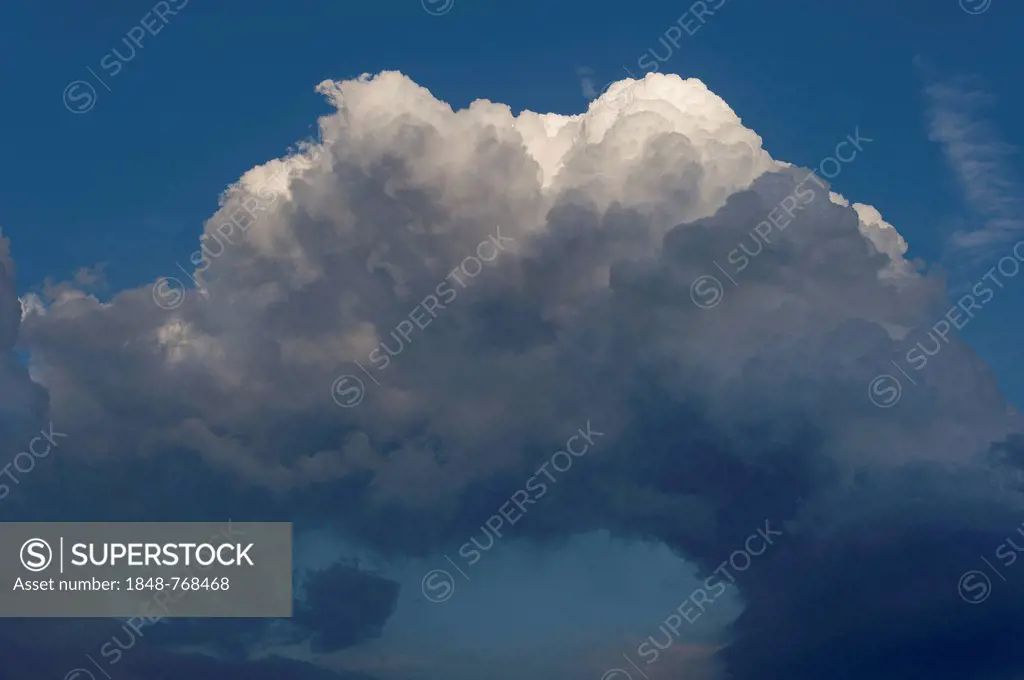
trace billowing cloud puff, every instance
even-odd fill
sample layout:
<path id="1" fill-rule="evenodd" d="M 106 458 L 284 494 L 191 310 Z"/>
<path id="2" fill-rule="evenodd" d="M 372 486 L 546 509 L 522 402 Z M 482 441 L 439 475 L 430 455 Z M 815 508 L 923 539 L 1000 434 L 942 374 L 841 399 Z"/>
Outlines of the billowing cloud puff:
<path id="1" fill-rule="evenodd" d="M 612 86 L 580 116 L 536 114 L 481 100 L 457 112 L 398 72 L 319 86 L 338 111 L 320 120 L 322 142 L 250 171 L 225 193 L 193 259 L 198 288 L 176 291 L 164 281 L 105 300 L 66 293 L 44 306 L 28 305 L 23 333 L 36 379 L 50 390 L 55 420 L 75 436 L 75 453 L 52 474 L 104 482 L 38 512 L 88 511 L 91 517 L 180 517 L 185 496 L 191 517 L 294 518 L 298 526 L 323 526 L 384 553 L 421 556 L 459 546 L 579 428 L 589 423 L 603 438 L 517 531 L 524 537 L 555 539 L 594 529 L 663 542 L 710 572 L 767 517 L 785 529 L 787 539 L 738 582 L 746 606 L 723 657 L 736 677 L 903 677 L 911 649 L 930 654 L 930 672 L 964 666 L 949 639 L 1020 627 L 1019 597 L 979 615 L 956 596 L 957 577 L 979 552 L 1011 529 L 1021 505 L 1015 492 L 993 494 L 992 476 L 1013 463 L 1018 428 L 987 369 L 964 343 L 949 334 L 922 366 L 906 367 L 906 354 L 948 310 L 943 282 L 905 262 L 906 243 L 875 207 L 849 203 L 817 175 L 773 160 L 730 108 L 698 81 L 658 74 Z M 986 677 L 998 676 L 1016 653 L 987 643 Z M 879 392 L 875 376 L 892 373 L 900 391 Z M 916 371 L 910 383 L 891 363 Z M 391 601 L 383 590 L 375 613 Z"/>

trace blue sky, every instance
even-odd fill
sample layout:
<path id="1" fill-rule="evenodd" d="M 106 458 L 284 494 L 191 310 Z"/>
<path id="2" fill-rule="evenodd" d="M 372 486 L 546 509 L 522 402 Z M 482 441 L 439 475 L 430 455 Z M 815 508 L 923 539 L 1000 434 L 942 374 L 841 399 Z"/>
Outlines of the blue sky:
<path id="1" fill-rule="evenodd" d="M 317 118 L 335 111 L 314 88 L 321 82 L 398 70 L 457 110 L 480 98 L 507 104 L 512 110 L 582 114 L 605 83 L 641 73 L 650 49 L 665 55 L 664 37 L 688 6 L 659 0 L 629 4 L 525 0 L 514 4 L 460 0 L 438 17 L 415 1 L 372 3 L 175 0 L 180 10 L 112 76 L 100 64 L 153 5 L 136 2 L 101 8 L 71 2 L 14 4 L 0 8 L 0 39 L 3 147 L 10 162 L 0 170 L 0 228 L 10 241 L 19 295 L 42 292 L 45 281 L 68 281 L 81 268 L 105 263 L 102 299 L 146 286 L 185 267 L 222 193 L 248 170 L 284 154 L 300 140 L 317 136 Z M 873 205 L 902 235 L 926 271 L 948 270 L 957 297 L 1010 250 L 1006 242 L 969 252 L 952 244 L 953 232 L 989 229 L 993 216 L 1013 222 L 1024 175 L 1022 156 L 998 150 L 1022 147 L 1024 4 L 1000 0 L 973 14 L 985 0 L 862 0 L 851 2 L 727 0 L 692 36 L 684 34 L 659 71 L 699 79 L 728 104 L 774 158 L 813 168 L 855 129 L 873 141 L 831 184 L 850 201 Z M 727 493 L 710 504 L 723 515 L 690 534 L 661 526 L 690 507 L 658 485 L 690 482 L 659 457 L 646 468 L 659 483 L 622 492 L 621 503 L 652 503 L 648 513 L 606 521 L 574 515 L 543 550 L 526 540 L 510 540 L 480 565 L 481 582 L 466 585 L 445 609 L 424 602 L 419 591 L 422 572 L 443 564 L 443 550 L 472 535 L 483 518 L 461 517 L 452 535 L 425 547 L 414 529 L 393 543 L 365 538 L 379 516 L 334 535 L 309 533 L 296 558 L 306 570 L 357 554 L 403 587 L 386 635 L 348 653 L 347 666 L 392 679 L 428 658 L 439 666 L 407 677 L 437 678 L 441 655 L 483 654 L 482 669 L 497 659 L 518 664 L 525 648 L 558 669 L 568 648 L 599 676 L 624 643 L 648 635 L 701 580 L 696 567 L 736 536 Z M 1024 276 L 1018 276 L 964 329 L 963 336 L 991 368 L 1010 405 L 1024 406 L 1024 323 L 1016 312 L 1024 301 Z M 73 410 L 75 380 L 56 379 L 66 365 L 107 367 L 105 355 L 58 349 L 71 330 L 28 326 L 25 344 L 40 357 L 33 377 L 48 380 L 55 409 Z M 724 605 L 691 634 L 696 646 L 721 644 L 744 603 L 732 592 Z M 694 415 L 638 408 L 634 445 L 661 451 L 641 425 L 655 423 L 658 435 L 690 436 L 672 429 Z M 112 390 L 106 413 L 126 414 L 152 396 L 130 392 L 132 381 L 116 371 L 97 391 Z M 992 98 L 983 108 L 967 111 L 935 99 L 928 88 L 948 83 Z M 327 447 L 313 431 L 326 425 L 295 398 L 298 446 Z M 934 134 L 936 122 L 968 117 L 967 158 Z M 85 112 L 71 111 L 64 96 L 69 83 L 82 80 L 95 90 L 95 105 Z M 215 364 L 241 383 L 256 369 L 228 351 Z M 689 442 L 709 452 L 748 432 L 738 428 Z M 973 363 L 950 351 L 948 380 L 961 380 Z M 749 487 L 775 502 L 774 477 L 752 475 Z M 225 336 L 248 338 L 243 324 L 226 312 L 220 319 Z M 470 481 L 448 503 L 478 507 Z M 733 349 L 750 339 L 723 327 L 718 342 Z M 175 415 L 192 407 L 186 398 L 151 407 Z M 239 438 L 279 443 L 278 434 L 256 428 Z M 335 496 L 311 494 L 298 506 L 329 507 Z M 797 472 L 791 490 L 803 500 L 812 483 Z M 255 338 L 244 357 L 259 365 L 266 349 Z M 387 454 L 398 456 L 406 431 L 397 426 Z M 511 465 L 496 478 L 515 487 L 519 470 Z M 941 318 L 942 305 L 922 313 L 924 327 Z M 100 342 L 125 348 L 143 333 Z M 328 314 L 296 306 L 279 316 Z M 706 538 L 711 526 L 732 530 L 729 538 Z M 806 351 L 817 358 L 830 355 L 825 341 Z M 281 412 L 282 404 L 263 404 L 252 413 Z M 702 458 L 686 475 L 716 468 Z M 326 364 L 320 376 L 330 385 L 336 365 Z M 394 401 L 383 412 L 403 414 L 404 402 Z M 175 461 L 174 474 L 187 475 L 189 463 Z M 701 557 L 683 563 L 683 544 Z M 807 444 L 798 426 L 785 436 Z M 757 379 L 771 369 L 743 366 Z M 721 407 L 718 393 L 699 403 Z M 815 388 L 829 395 L 827 373 Z M 142 327 L 125 321 L 126 335 Z M 400 480 L 419 480 L 415 469 Z M 436 512 L 451 519 L 450 506 Z"/>

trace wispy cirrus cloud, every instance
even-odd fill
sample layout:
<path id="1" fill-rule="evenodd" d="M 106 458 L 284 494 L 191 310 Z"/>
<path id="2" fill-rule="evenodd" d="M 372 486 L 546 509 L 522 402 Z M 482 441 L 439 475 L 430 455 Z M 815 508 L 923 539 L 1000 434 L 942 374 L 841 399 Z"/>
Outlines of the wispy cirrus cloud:
<path id="1" fill-rule="evenodd" d="M 984 257 L 989 249 L 1011 242 L 1024 232 L 1024 210 L 1022 204 L 1022 185 L 1011 162 L 1018 149 L 1002 139 L 998 131 L 985 116 L 986 111 L 996 100 L 975 77 L 959 77 L 945 80 L 930 79 L 925 89 L 929 105 L 929 138 L 941 145 L 948 163 L 954 172 L 977 222 L 977 227 L 955 232 L 950 243 L 956 250 L 972 252 L 976 257 Z"/>

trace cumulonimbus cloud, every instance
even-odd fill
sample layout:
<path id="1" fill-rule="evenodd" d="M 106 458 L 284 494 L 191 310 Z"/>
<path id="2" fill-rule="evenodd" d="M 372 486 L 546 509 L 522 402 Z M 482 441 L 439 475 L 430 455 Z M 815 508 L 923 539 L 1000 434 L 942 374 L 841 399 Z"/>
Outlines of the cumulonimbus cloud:
<path id="1" fill-rule="evenodd" d="M 903 677 L 910 649 L 930 651 L 933 667 L 954 666 L 956 649 L 926 642 L 959 633 L 981 641 L 997 620 L 964 610 L 955 587 L 962 563 L 1001 532 L 1020 505 L 1014 494 L 992 497 L 993 451 L 1020 429 L 987 370 L 964 343 L 953 338 L 894 409 L 879 409 L 863 389 L 902 350 L 907 331 L 932 322 L 945 310 L 944 284 L 905 261 L 906 243 L 874 207 L 849 203 L 793 166 L 774 160 L 727 105 L 697 80 L 659 74 L 611 87 L 581 115 L 536 114 L 481 100 L 458 112 L 398 72 L 319 86 L 338 111 L 320 120 L 322 143 L 252 170 L 226 192 L 201 241 L 217 254 L 202 262 L 204 291 L 188 290 L 175 310 L 161 309 L 149 288 L 124 291 L 105 302 L 81 293 L 26 306 L 22 340 L 31 351 L 33 376 L 50 391 L 55 419 L 76 436 L 76 456 L 55 473 L 103 480 L 103 496 L 87 489 L 61 506 L 160 517 L 189 496 L 197 513 L 287 514 L 298 521 L 328 522 L 338 533 L 385 553 L 423 556 L 463 540 L 584 420 L 607 434 L 597 452 L 522 530 L 524 536 L 565 536 L 597 528 L 662 541 L 708 570 L 767 516 L 785 525 L 789 539 L 739 584 L 747 606 L 724 657 L 737 677 Z M 817 190 L 784 228 L 777 228 L 713 309 L 693 304 L 690 286 L 726 259 L 800 184 Z M 446 282 L 455 293 L 406 336 L 392 332 Z M 365 392 L 352 408 L 339 408 L 330 391 L 340 375 L 360 376 Z M 458 276 L 498 230 L 509 246 L 462 281 Z M 115 510 L 110 494 L 139 488 L 147 477 L 176 491 L 146 493 Z M 994 678 L 1016 653 L 988 641 L 986 668 Z M 1007 605 L 994 614 L 1008 631 L 1022 621 Z M 386 372 L 366 359 L 383 348 L 390 360 Z"/>

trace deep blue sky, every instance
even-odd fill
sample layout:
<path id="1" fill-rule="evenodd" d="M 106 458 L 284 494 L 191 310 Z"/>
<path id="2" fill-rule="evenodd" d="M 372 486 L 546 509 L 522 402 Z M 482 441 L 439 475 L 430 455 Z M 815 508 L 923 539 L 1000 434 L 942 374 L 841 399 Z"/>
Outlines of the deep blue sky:
<path id="1" fill-rule="evenodd" d="M 539 111 L 578 112 L 586 107 L 576 69 L 590 67 L 599 85 L 624 74 L 623 65 L 639 75 L 637 61 L 673 23 L 687 5 L 660 1 L 606 5 L 576 0 L 501 3 L 461 0 L 444 16 L 430 16 L 416 0 L 377 3 L 221 1 L 192 0 L 155 36 L 147 36 L 134 58 L 102 89 L 94 109 L 83 115 L 70 114 L 61 101 L 67 83 L 105 73 L 98 63 L 153 4 L 135 1 L 102 7 L 70 2 L 16 3 L 0 8 L 0 48 L 5 66 L 0 81 L 6 99 L 0 128 L 7 162 L 0 171 L 0 224 L 12 239 L 21 290 L 37 288 L 44 277 L 67 278 L 79 267 L 105 261 L 112 290 L 147 283 L 186 260 L 221 191 L 248 168 L 282 154 L 290 144 L 315 132 L 315 117 L 328 109 L 313 89 L 318 82 L 387 69 L 403 71 L 455 107 L 481 97 Z M 1024 10 L 1019 3 L 996 0 L 985 14 L 969 15 L 953 0 L 863 0 L 856 3 L 730 0 L 662 66 L 664 70 L 699 78 L 731 105 L 776 158 L 813 166 L 854 126 L 877 141 L 834 185 L 850 199 L 873 204 L 910 241 L 912 254 L 936 262 L 952 223 L 971 218 L 938 146 L 927 139 L 922 71 L 914 67 L 915 56 L 925 59 L 938 75 L 978 74 L 998 102 L 989 119 L 1006 142 L 1021 146 L 1019 123 L 1024 101 L 1020 83 Z M 1015 351 L 1022 333 L 1011 312 L 1023 299 L 1013 291 L 965 331 L 997 368 L 1018 404 L 1024 393 Z"/>

